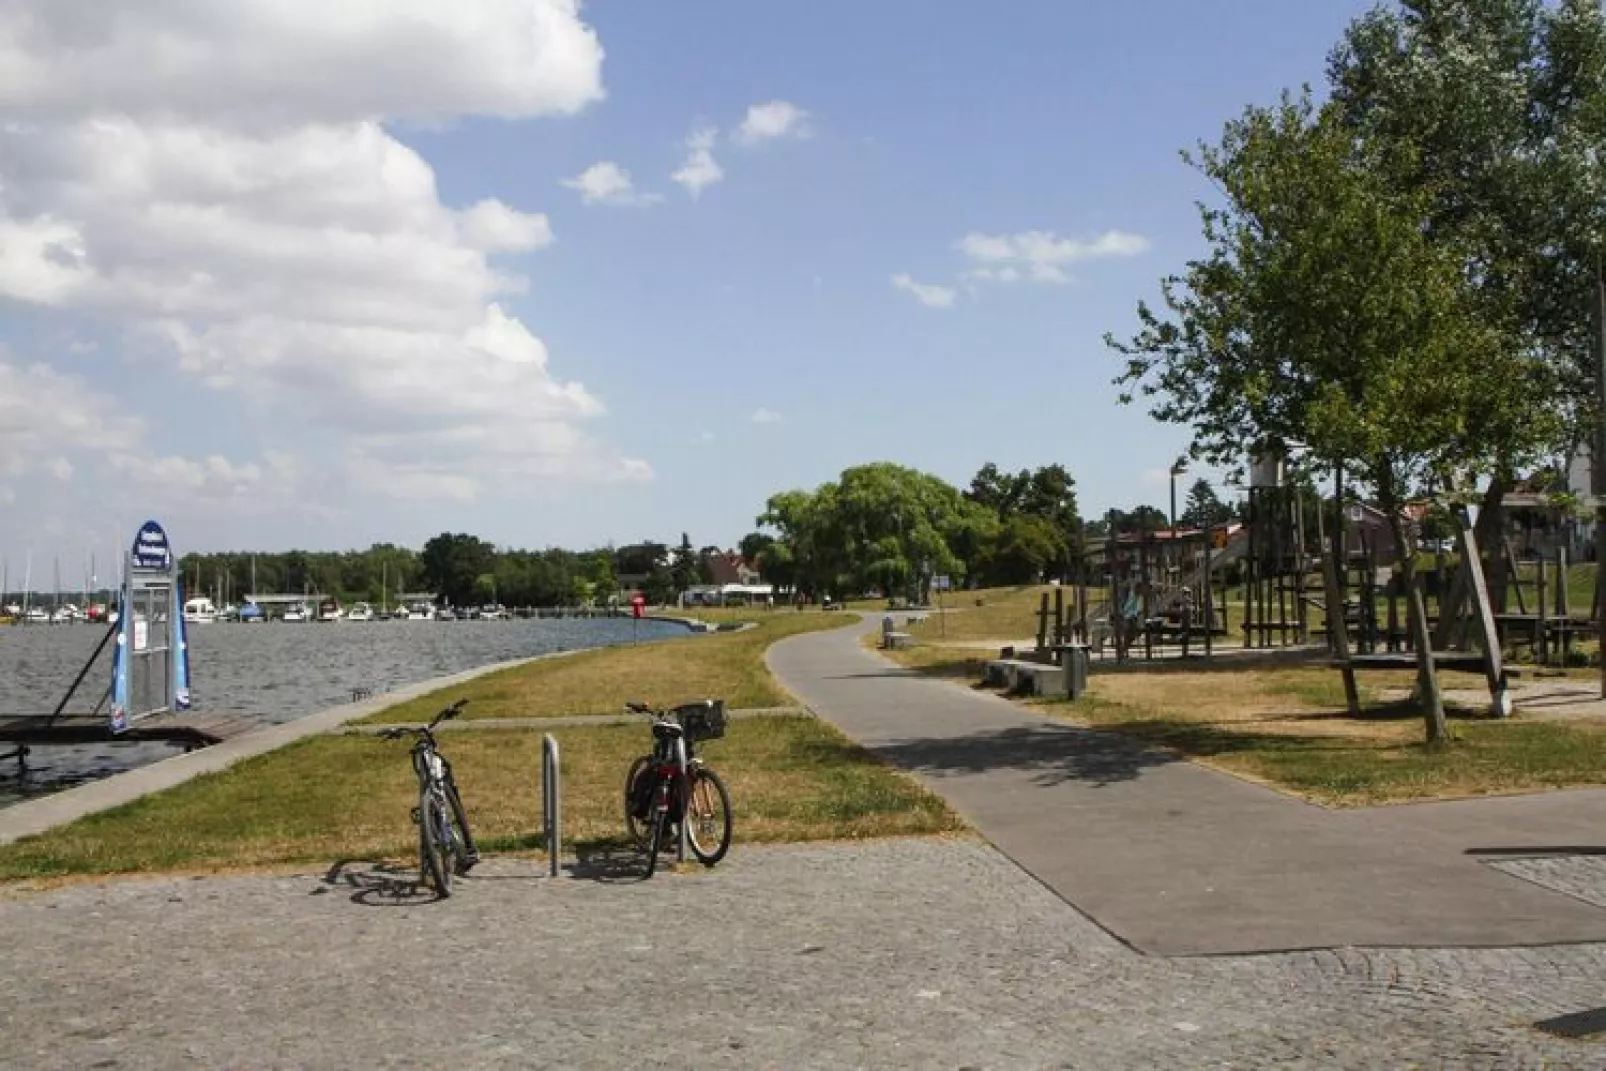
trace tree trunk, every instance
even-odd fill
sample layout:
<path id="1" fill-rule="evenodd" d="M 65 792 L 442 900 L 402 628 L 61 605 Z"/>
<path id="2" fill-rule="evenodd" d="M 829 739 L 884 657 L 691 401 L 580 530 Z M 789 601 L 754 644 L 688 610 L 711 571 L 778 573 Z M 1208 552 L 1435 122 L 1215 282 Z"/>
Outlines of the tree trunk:
<path id="1" fill-rule="evenodd" d="M 1386 514 L 1400 560 L 1407 598 L 1409 625 L 1416 650 L 1418 669 L 1418 690 L 1423 711 L 1427 745 L 1440 748 L 1448 743 L 1448 728 L 1434 660 L 1425 604 L 1421 591 L 1416 583 L 1413 545 L 1407 538 L 1395 481 L 1392 476 L 1379 482 L 1379 503 Z"/>

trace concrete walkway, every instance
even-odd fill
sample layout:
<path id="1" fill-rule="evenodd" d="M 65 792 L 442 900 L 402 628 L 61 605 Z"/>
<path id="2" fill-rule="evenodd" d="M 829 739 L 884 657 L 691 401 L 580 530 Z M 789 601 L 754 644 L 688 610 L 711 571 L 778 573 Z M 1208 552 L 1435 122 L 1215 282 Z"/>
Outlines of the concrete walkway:
<path id="1" fill-rule="evenodd" d="M 906 672 L 858 645 L 868 623 L 855 628 L 793 637 L 770 649 L 769 664 L 794 695 L 882 758 L 923 778 L 1005 854 L 1112 933 L 1141 950 L 1162 955 L 1217 954 L 1350 946 L 1442 947 L 1527 945 L 1606 940 L 1606 910 L 1512 876 L 1485 862 L 1544 854 L 1606 853 L 1606 790 L 1578 790 L 1530 796 L 1339 811 L 1318 808 L 1106 732 L 1076 728 L 1000 698 Z"/>

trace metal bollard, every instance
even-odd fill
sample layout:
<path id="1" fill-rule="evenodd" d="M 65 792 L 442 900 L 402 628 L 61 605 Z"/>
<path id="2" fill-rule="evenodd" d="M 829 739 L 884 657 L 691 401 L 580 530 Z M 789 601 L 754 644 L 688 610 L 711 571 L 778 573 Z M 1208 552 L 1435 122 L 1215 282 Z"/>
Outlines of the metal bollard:
<path id="1" fill-rule="evenodd" d="M 544 734 L 542 751 L 542 781 L 543 827 L 549 859 L 549 872 L 552 877 L 558 876 L 560 871 L 561 839 L 560 760 L 558 741 L 550 734 Z"/>
<path id="2" fill-rule="evenodd" d="M 683 864 L 686 860 L 688 841 L 687 819 L 690 812 L 690 802 L 691 788 L 688 773 L 688 765 L 684 738 L 677 737 L 675 742 L 676 748 L 675 756 L 679 773 L 679 783 L 684 796 L 682 800 L 678 801 L 681 806 L 677 824 L 679 832 L 677 847 L 677 861 Z"/>

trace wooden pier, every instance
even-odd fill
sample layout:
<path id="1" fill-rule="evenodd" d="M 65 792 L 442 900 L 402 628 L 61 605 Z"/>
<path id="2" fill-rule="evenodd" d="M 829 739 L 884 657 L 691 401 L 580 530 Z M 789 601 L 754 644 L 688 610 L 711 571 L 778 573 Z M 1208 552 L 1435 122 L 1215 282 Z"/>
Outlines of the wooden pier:
<path id="1" fill-rule="evenodd" d="M 194 748 L 220 743 L 261 727 L 265 724 L 260 719 L 242 714 L 185 714 L 162 713 L 134 721 L 121 733 L 113 733 L 108 716 L 87 714 L 39 715 L 0 715 L 0 747 L 25 748 L 32 746 L 69 745 L 117 742 L 162 742 Z"/>

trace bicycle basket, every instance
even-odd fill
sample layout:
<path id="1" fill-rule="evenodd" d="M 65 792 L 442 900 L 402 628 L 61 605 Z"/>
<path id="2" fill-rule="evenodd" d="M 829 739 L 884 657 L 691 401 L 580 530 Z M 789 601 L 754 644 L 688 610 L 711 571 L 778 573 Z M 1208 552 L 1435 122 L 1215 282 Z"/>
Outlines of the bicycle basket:
<path id="1" fill-rule="evenodd" d="M 708 699 L 678 707 L 675 712 L 684 729 L 686 738 L 692 742 L 722 738 L 726 732 L 727 718 L 723 699 Z"/>

